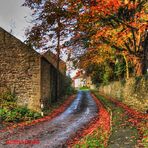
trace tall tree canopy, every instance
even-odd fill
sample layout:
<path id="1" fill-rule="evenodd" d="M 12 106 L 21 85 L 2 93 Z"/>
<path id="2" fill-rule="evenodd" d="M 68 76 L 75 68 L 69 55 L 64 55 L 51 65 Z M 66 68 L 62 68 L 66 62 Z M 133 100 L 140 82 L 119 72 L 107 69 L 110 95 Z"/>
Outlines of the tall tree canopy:
<path id="1" fill-rule="evenodd" d="M 126 68 L 127 78 L 129 77 L 129 63 L 132 63 L 134 65 L 135 73 L 136 75 L 140 75 L 146 72 L 146 68 L 144 65 L 147 61 L 145 54 L 148 50 L 148 46 L 146 42 L 148 34 L 147 27 L 148 10 L 148 5 L 147 0 L 94 0 L 90 1 L 80 1 L 81 5 L 76 2 L 75 5 L 79 5 L 79 10 L 82 10 L 82 12 L 77 20 L 77 28 L 74 28 L 77 30 L 77 34 L 75 38 L 80 41 L 86 38 L 90 41 L 86 48 L 87 50 L 86 54 L 82 56 L 79 61 L 81 65 L 87 66 L 90 62 L 92 63 L 96 62 L 97 63 L 101 62 L 101 63 L 107 59 L 114 60 L 115 63 L 117 61 L 114 57 L 122 55 L 125 60 L 126 64 Z"/>
<path id="2" fill-rule="evenodd" d="M 71 13 L 67 11 L 68 4 L 67 4 L 65 0 L 26 0 L 24 4 L 24 6 L 28 6 L 29 7 L 33 10 L 33 14 L 32 14 L 34 19 L 33 21 L 34 25 L 33 26 L 27 33 L 27 42 L 32 46 L 37 49 L 47 50 L 51 50 L 55 52 L 57 56 L 57 69 L 59 69 L 59 65 L 60 57 L 61 50 L 63 46 L 64 40 L 67 38 L 71 31 L 71 25 L 73 25 L 73 23 L 71 21 Z M 58 98 L 58 73 L 57 71 L 56 85 L 56 98 Z"/>

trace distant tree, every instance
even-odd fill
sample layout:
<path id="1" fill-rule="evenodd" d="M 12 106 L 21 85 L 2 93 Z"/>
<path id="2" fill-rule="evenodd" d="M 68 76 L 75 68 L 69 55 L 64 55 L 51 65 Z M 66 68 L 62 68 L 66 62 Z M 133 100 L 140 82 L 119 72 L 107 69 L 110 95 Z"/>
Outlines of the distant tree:
<path id="1" fill-rule="evenodd" d="M 116 77 L 115 72 L 115 64 L 110 61 L 106 61 L 108 60 L 104 61 L 103 63 L 99 64 L 95 64 L 89 63 L 85 69 L 86 75 L 90 76 L 93 84 L 96 84 L 94 85 L 98 86 L 102 84 L 104 84 L 105 85 L 114 80 L 117 80 L 118 77 Z"/>

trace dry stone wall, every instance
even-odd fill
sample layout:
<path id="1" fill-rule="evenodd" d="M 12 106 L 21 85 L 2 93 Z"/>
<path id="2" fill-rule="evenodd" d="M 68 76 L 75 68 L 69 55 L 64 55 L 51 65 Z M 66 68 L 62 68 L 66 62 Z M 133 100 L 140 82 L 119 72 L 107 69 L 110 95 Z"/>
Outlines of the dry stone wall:
<path id="1" fill-rule="evenodd" d="M 129 80 L 120 82 L 114 82 L 109 85 L 105 86 L 101 86 L 99 89 L 99 91 L 105 93 L 105 94 L 113 97 L 121 101 L 134 108 L 143 112 L 146 112 L 148 109 L 148 76 L 144 76 L 142 77 L 130 78 Z"/>
<path id="2" fill-rule="evenodd" d="M 1 28 L 0 29 L 0 94 L 3 93 L 10 91 L 16 95 L 18 99 L 17 98 L 17 103 L 20 105 L 26 106 L 29 108 L 39 112 L 43 109 L 41 107 L 41 103 L 43 104 L 44 108 L 48 108 L 50 104 L 56 100 L 55 96 L 56 92 L 56 85 L 55 87 L 56 79 L 56 75 L 57 71 L 56 66 L 56 56 L 50 51 L 42 55 L 41 55 L 34 50 L 30 48 L 23 43 L 19 40 Z M 61 60 L 60 59 L 59 79 L 58 84 L 59 82 L 58 95 L 59 95 L 57 99 L 61 96 L 64 95 L 65 87 L 65 76 L 66 64 Z"/>
<path id="3" fill-rule="evenodd" d="M 51 65 L 46 59 L 42 58 L 41 61 L 41 96 L 42 96 L 41 100 L 45 108 L 47 108 L 47 105 L 51 104 L 51 81 L 50 83 L 51 75 L 50 76 L 51 69 Z"/>
<path id="4" fill-rule="evenodd" d="M 33 50 L 29 48 L 23 43 L 5 31 L 0 28 L 0 93 L 4 92 L 5 91 L 10 91 L 14 93 L 15 93 L 18 98 L 18 104 L 22 105 L 26 105 L 29 108 L 39 111 L 40 109 L 40 63 L 40 59 L 37 53 Z"/>

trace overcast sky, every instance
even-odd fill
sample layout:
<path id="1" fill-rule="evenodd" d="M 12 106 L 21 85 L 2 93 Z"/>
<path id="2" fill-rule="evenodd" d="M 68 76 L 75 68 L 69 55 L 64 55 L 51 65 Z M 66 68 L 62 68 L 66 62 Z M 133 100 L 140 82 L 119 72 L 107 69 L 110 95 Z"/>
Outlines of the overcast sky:
<path id="1" fill-rule="evenodd" d="M 24 0 L 0 0 L 0 27 L 4 28 L 6 31 L 10 32 L 12 28 L 12 31 L 13 35 L 20 39 L 20 40 L 24 41 L 25 37 L 24 35 L 25 29 L 26 28 L 31 25 L 28 21 L 32 20 L 31 19 L 31 10 L 28 8 L 20 6 L 24 3 Z"/>

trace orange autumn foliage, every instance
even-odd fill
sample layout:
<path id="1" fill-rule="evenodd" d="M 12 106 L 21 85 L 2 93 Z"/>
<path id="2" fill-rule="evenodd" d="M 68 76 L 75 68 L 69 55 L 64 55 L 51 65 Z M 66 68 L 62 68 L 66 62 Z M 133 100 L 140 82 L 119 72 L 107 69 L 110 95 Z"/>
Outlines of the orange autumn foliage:
<path id="1" fill-rule="evenodd" d="M 84 38 L 84 36 L 90 40 L 89 45 L 86 50 L 88 50 L 85 55 L 86 57 L 81 58 L 80 63 L 86 66 L 89 62 L 95 63 L 93 62 L 99 63 L 104 61 L 104 60 L 120 54 L 127 58 L 127 63 L 130 61 L 135 67 L 135 72 L 137 75 L 141 75 L 143 66 L 142 65 L 144 47 L 142 45 L 145 40 L 146 32 L 148 26 L 147 21 L 148 16 L 147 11 L 148 5 L 145 0 L 140 1 L 136 0 L 135 1 L 127 0 L 124 1 L 120 0 L 96 0 L 96 2 L 85 5 L 85 7 L 82 6 L 81 9 L 83 9 L 83 13 L 80 14 L 77 20 L 78 27 L 75 29 L 79 32 L 85 32 L 78 37 L 80 38 Z M 104 54 L 107 50 L 109 54 Z M 92 49 L 90 53 L 90 49 Z M 88 59 L 89 56 L 89 61 Z"/>

